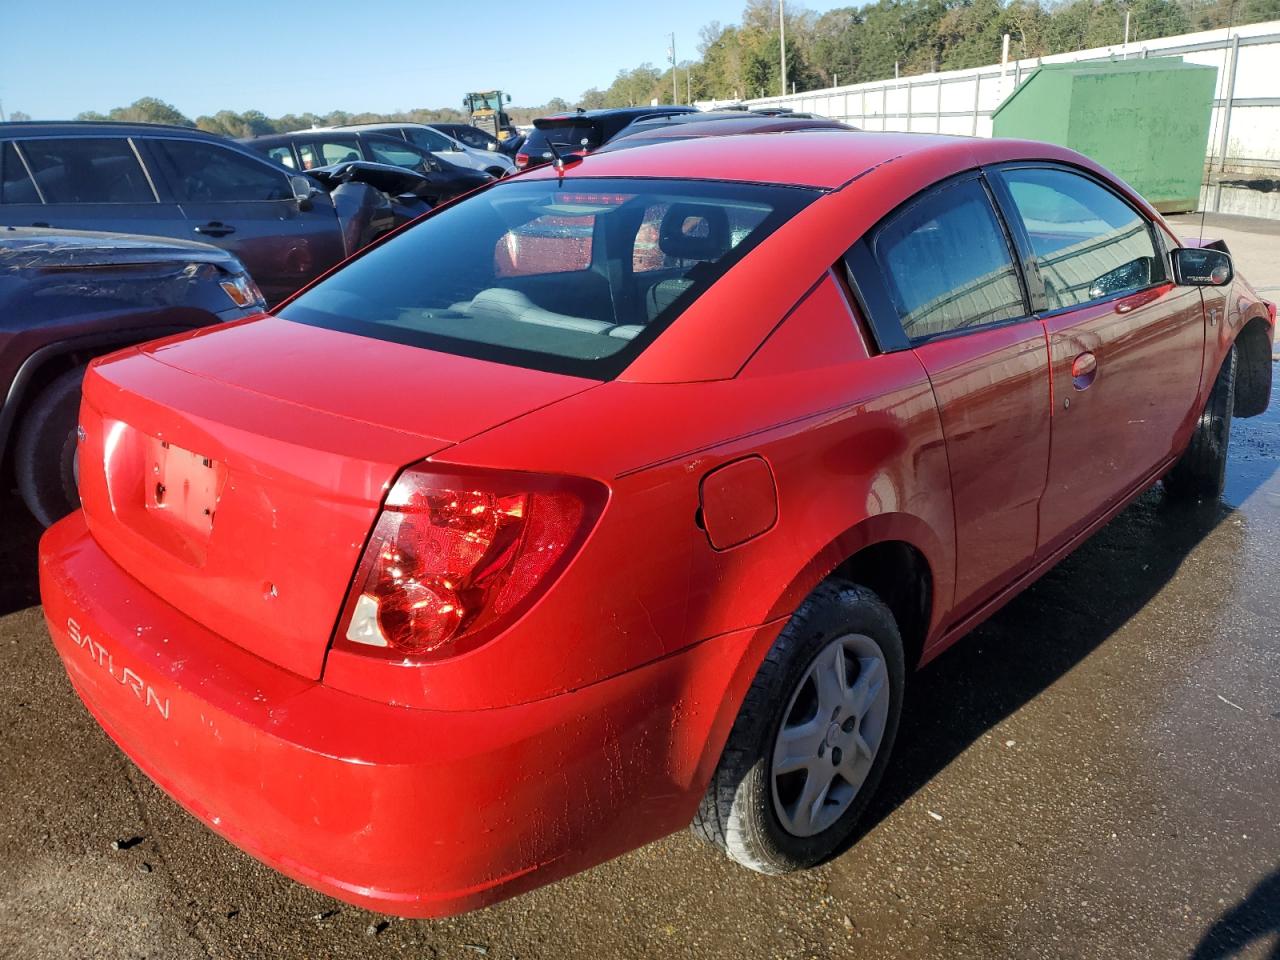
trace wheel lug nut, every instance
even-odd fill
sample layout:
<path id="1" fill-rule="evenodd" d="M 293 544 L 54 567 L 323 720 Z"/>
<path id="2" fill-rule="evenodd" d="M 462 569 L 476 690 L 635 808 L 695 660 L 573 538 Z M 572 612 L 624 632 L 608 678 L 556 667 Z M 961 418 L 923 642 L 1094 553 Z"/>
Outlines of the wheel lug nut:
<path id="1" fill-rule="evenodd" d="M 833 765 L 837 766 L 841 763 L 842 755 L 842 750 L 838 747 L 833 747 L 831 753 L 831 760 Z"/>
<path id="2" fill-rule="evenodd" d="M 845 733 L 851 733 L 857 725 L 857 721 L 855 717 L 849 717 L 842 723 L 841 728 Z"/>

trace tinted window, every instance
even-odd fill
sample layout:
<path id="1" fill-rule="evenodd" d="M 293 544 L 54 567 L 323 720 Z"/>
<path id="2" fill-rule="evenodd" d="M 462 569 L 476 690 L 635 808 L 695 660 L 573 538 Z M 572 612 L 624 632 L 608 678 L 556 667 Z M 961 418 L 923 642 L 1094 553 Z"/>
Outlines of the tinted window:
<path id="1" fill-rule="evenodd" d="M 528 136 L 523 152 L 539 158 L 551 159 L 551 153 L 547 145 L 548 139 L 561 155 L 598 146 L 598 134 L 596 128 L 588 123 L 549 130 L 534 129 Z M 584 146 L 583 140 L 588 141 Z"/>
<path id="2" fill-rule="evenodd" d="M 365 141 L 369 151 L 370 157 L 375 162 L 414 169 L 422 169 L 424 162 L 424 155 L 406 142 L 379 138 L 370 138 Z"/>
<path id="3" fill-rule="evenodd" d="M 873 248 L 906 335 L 912 340 L 1023 316 L 1027 313 L 1008 244 L 983 186 L 977 180 L 967 180 L 935 192 L 903 211 L 878 232 Z"/>
<path id="4" fill-rule="evenodd" d="M 422 149 L 433 152 L 446 151 L 452 149 L 452 145 L 448 138 L 433 130 L 422 128 L 406 128 L 406 132 L 410 141 Z"/>
<path id="5" fill-rule="evenodd" d="M 600 378 L 616 375 L 679 314 L 749 250 L 818 195 L 816 191 L 734 183 L 591 179 L 578 184 L 553 179 L 509 182 L 444 209 L 385 244 L 367 252 L 284 308 L 280 314 L 288 319 L 464 355 Z M 671 271 L 647 276 L 629 270 L 639 246 L 656 243 Z M 656 225 L 656 237 L 640 238 L 643 224 Z"/>
<path id="6" fill-rule="evenodd" d="M 127 139 L 95 138 L 91 139 L 56 139 L 23 141 L 21 147 L 47 203 L 152 203 L 157 200 Z"/>
<path id="7" fill-rule="evenodd" d="M 1162 259 L 1156 254 L 1148 222 L 1119 197 L 1084 176 L 1057 169 L 1013 169 L 1003 173 L 1038 260 L 1050 311 L 1144 288 L 1164 278 Z"/>
<path id="8" fill-rule="evenodd" d="M 28 173 L 12 143 L 4 143 L 3 150 L 0 154 L 0 203 L 41 203 L 40 198 Z"/>
<path id="9" fill-rule="evenodd" d="M 267 201 L 291 198 L 291 193 L 286 177 L 263 163 L 215 144 L 182 140 L 152 140 L 151 144 L 168 172 L 177 200 L 190 202 Z"/>

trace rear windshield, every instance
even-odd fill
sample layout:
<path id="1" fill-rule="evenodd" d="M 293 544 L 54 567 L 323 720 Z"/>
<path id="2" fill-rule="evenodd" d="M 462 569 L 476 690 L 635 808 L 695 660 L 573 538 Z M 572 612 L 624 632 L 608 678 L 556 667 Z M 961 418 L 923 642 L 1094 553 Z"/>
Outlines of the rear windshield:
<path id="1" fill-rule="evenodd" d="M 281 309 L 279 315 L 290 320 L 467 356 L 600 379 L 615 377 L 685 309 L 755 245 L 820 194 L 812 189 L 703 181 L 574 178 L 507 181 L 445 209 L 364 254 Z"/>
<path id="2" fill-rule="evenodd" d="M 536 128 L 529 133 L 522 152 L 545 159 L 551 159 L 551 155 L 546 142 L 551 142 L 562 156 L 571 153 L 593 149 L 600 145 L 600 130 L 589 122 L 576 125 L 546 129 Z"/>

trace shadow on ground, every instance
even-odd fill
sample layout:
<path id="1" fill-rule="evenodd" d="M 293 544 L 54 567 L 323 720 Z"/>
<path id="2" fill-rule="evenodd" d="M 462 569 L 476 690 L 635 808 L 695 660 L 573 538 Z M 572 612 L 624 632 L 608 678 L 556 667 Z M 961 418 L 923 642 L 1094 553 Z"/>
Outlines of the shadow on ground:
<path id="1" fill-rule="evenodd" d="M 1270 952 L 1266 954 L 1266 960 L 1280 960 L 1280 871 L 1276 871 L 1263 880 L 1238 904 L 1225 913 L 1207 932 L 1191 956 L 1190 960 L 1222 960 L 1239 956 L 1248 948 L 1272 940 Z"/>

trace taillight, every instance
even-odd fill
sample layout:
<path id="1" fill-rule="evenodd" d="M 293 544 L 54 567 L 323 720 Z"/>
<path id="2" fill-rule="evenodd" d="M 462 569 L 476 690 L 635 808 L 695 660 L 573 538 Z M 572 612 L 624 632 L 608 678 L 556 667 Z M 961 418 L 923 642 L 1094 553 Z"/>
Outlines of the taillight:
<path id="1" fill-rule="evenodd" d="M 515 157 L 515 162 L 518 169 L 523 169 L 528 166 L 529 158 L 529 154 L 518 152 Z"/>
<path id="2" fill-rule="evenodd" d="M 605 488 L 590 480 L 514 473 L 445 473 L 422 467 L 405 470 L 390 491 L 358 570 L 340 625 L 337 643 L 347 649 L 398 660 L 429 661 L 457 655 L 479 646 L 524 612 L 567 564 L 600 514 L 605 498 Z"/>
<path id="3" fill-rule="evenodd" d="M 1267 302 L 1267 306 L 1270 323 L 1274 327 L 1277 321 L 1277 304 L 1273 302 Z"/>

